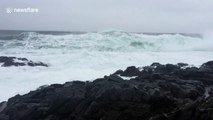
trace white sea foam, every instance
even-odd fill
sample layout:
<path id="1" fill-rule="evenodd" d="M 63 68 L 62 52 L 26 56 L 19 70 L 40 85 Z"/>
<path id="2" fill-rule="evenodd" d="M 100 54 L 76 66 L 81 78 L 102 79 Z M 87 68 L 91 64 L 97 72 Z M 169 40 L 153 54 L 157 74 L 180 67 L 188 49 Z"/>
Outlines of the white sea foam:
<path id="1" fill-rule="evenodd" d="M 0 40 L 0 56 L 10 56 L 23 57 L 35 61 L 41 61 L 50 65 L 50 67 L 0 67 L 0 101 L 6 100 L 16 94 L 23 94 L 35 89 L 42 85 L 56 83 L 63 83 L 67 81 L 78 80 L 92 80 L 114 72 L 119 69 L 124 69 L 128 66 L 134 65 L 138 67 L 148 65 L 154 62 L 167 63 L 171 63 L 175 64 L 179 62 L 184 62 L 198 66 L 205 62 L 213 59 L 213 44 L 211 39 L 185 36 L 179 34 L 173 35 L 169 34 L 157 35 L 152 35 L 129 33 L 121 31 L 114 31 L 106 31 L 95 33 L 90 33 L 75 35 L 76 34 L 62 35 L 46 35 L 33 32 L 27 33 L 23 33 L 19 36 L 20 40 L 15 39 L 11 40 Z"/>

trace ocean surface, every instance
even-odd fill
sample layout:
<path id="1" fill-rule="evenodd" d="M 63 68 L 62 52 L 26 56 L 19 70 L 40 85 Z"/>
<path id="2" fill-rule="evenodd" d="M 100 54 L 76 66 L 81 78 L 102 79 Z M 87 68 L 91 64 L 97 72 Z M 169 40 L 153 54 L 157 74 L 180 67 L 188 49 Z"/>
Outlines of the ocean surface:
<path id="1" fill-rule="evenodd" d="M 159 62 L 164 64 L 169 63 L 175 64 L 179 62 L 185 62 L 197 66 L 201 65 L 203 63 L 213 59 L 213 38 L 211 35 L 193 34 L 153 34 L 131 33 L 118 30 L 106 30 L 99 32 L 37 32 L 15 31 L 0 31 L 0 56 L 8 56 L 23 57 L 36 62 L 40 61 L 48 64 L 51 67 L 30 67 L 26 66 L 22 67 L 0 67 L 0 101 L 3 101 L 17 94 L 24 94 L 41 86 L 56 83 L 63 83 L 68 81 L 79 80 L 83 81 L 92 80 L 114 72 L 119 69 L 124 69 L 128 66 L 132 66 L 133 65 L 139 67 L 149 65 L 154 62 Z"/>

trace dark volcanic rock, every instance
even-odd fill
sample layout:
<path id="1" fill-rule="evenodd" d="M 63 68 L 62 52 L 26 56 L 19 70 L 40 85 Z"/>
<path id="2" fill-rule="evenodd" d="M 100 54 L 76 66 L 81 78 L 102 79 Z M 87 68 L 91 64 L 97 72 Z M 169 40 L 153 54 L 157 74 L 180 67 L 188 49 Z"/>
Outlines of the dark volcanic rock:
<path id="1" fill-rule="evenodd" d="M 208 61 L 210 62 L 207 62 L 202 65 L 201 64 L 200 71 L 210 72 L 213 72 L 213 61 Z"/>
<path id="2" fill-rule="evenodd" d="M 48 65 L 41 62 L 34 62 L 25 58 L 20 58 L 12 57 L 0 56 L 0 63 L 1 63 L 3 64 L 0 66 L 4 67 L 17 66 L 33 66 L 31 67 L 37 66 L 41 66 L 48 67 Z"/>
<path id="3" fill-rule="evenodd" d="M 130 77 L 134 76 L 138 76 L 140 73 L 139 69 L 134 66 L 129 66 L 131 67 L 128 67 L 125 71 L 120 74 L 122 76 L 126 76 Z M 117 72 L 118 72 L 118 71 L 117 70 Z"/>
<path id="4" fill-rule="evenodd" d="M 97 79 L 92 82 L 84 82 L 78 81 L 68 82 L 64 84 L 54 84 L 50 86 L 43 86 L 36 90 L 24 95 L 17 95 L 6 102 L 0 104 L 0 120 L 213 120 L 213 89 L 211 81 L 213 80 L 211 65 L 208 61 L 208 64 L 204 64 L 200 68 L 192 67 L 187 68 L 185 64 L 180 64 L 174 65 L 170 64 L 162 65 L 158 63 L 155 63 L 150 66 L 144 67 L 142 71 L 135 67 L 129 67 L 124 71 L 120 70 L 110 76 L 106 76 L 103 78 Z M 119 76 L 138 76 L 129 80 L 124 80 Z"/>

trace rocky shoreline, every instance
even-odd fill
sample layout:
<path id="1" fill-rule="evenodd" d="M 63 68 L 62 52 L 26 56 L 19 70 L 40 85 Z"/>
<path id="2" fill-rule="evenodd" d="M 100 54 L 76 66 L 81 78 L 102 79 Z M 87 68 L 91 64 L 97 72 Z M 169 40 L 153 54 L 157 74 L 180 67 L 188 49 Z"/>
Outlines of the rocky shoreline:
<path id="1" fill-rule="evenodd" d="M 6 67 L 17 66 L 15 67 L 22 66 L 28 66 L 32 67 L 39 66 L 48 67 L 48 65 L 42 62 L 34 62 L 30 60 L 29 60 L 26 58 L 9 57 L 5 56 L 0 56 L 0 64 L 3 64 L 1 65 L 0 66 L 2 67 Z"/>
<path id="2" fill-rule="evenodd" d="M 64 84 L 53 84 L 49 86 L 42 86 L 36 90 L 24 95 L 17 95 L 11 98 L 6 102 L 0 103 L 0 120 L 213 120 L 213 61 L 209 61 L 201 65 L 199 68 L 191 66 L 185 63 L 179 63 L 175 65 L 169 64 L 163 65 L 159 63 L 153 63 L 152 65 L 139 68 L 132 66 L 129 67 L 125 70 L 119 70 L 112 74 L 95 80 L 91 82 L 90 81 L 84 82 L 78 81 L 68 82 Z"/>

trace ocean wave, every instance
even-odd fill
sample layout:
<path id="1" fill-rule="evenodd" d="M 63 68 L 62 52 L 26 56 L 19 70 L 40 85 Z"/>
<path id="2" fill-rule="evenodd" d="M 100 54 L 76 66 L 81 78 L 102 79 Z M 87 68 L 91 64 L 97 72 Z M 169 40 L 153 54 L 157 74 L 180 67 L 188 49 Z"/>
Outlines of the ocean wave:
<path id="1" fill-rule="evenodd" d="M 26 49 L 46 49 L 50 48 L 56 49 L 79 50 L 97 51 L 101 51 L 130 52 L 155 51 L 157 52 L 160 51 L 212 51 L 213 47 L 211 46 L 213 42 L 207 39 L 203 39 L 198 37 L 194 37 L 177 34 L 165 34 L 153 35 L 133 33 L 129 33 L 124 31 L 116 30 L 105 30 L 105 31 L 89 33 L 81 34 L 74 34 L 58 35 L 42 34 L 35 32 L 24 32 L 20 34 L 10 41 L 6 40 L 0 42 L 0 48 L 7 48 L 20 47 Z"/>
<path id="2" fill-rule="evenodd" d="M 144 34 L 130 33 L 118 30 L 106 30 L 106 31 L 86 33 L 82 34 L 59 34 L 55 35 L 49 34 L 43 34 L 36 32 L 24 32 L 19 34 L 11 40 L 0 40 L 0 56 L 11 56 L 25 58 L 35 61 L 41 61 L 48 64 L 49 67 L 33 67 L 26 66 L 20 67 L 0 68 L 0 73 L 2 73 L 0 79 L 0 101 L 5 100 L 16 94 L 23 94 L 44 84 L 57 83 L 61 83 L 74 80 L 90 80 L 108 75 L 119 69 L 123 69 L 129 66 L 144 66 L 149 65 L 154 62 L 159 62 L 164 64 L 169 63 L 175 64 L 179 62 L 184 62 L 198 66 L 202 63 L 213 59 L 212 42 L 209 36 L 204 38 L 186 36 L 181 34 L 160 34 L 156 35 Z M 7 94 L 5 94 L 5 90 L 7 90 Z"/>

